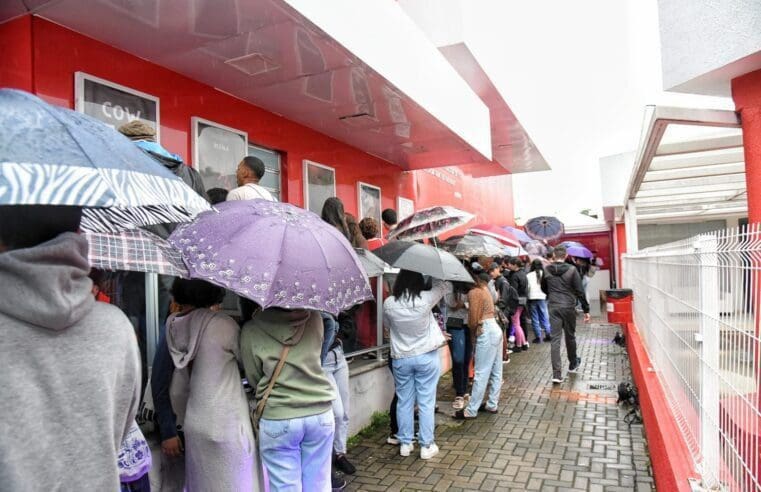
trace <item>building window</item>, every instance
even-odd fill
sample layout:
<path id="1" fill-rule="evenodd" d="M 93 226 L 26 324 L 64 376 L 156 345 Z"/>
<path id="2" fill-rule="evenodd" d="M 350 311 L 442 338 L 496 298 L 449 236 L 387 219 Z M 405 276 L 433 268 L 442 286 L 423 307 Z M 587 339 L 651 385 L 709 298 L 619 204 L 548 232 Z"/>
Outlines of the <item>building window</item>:
<path id="1" fill-rule="evenodd" d="M 262 160 L 265 165 L 265 174 L 259 184 L 271 192 L 276 199 L 281 200 L 281 155 L 279 152 L 252 145 L 248 145 L 248 155 L 257 157 Z"/>

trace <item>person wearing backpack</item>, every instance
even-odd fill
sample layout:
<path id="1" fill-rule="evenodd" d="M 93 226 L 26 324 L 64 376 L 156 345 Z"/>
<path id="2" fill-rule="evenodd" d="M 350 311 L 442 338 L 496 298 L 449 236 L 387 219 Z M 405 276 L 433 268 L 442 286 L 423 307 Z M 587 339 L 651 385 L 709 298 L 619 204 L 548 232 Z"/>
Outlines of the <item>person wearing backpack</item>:
<path id="1" fill-rule="evenodd" d="M 567 255 L 566 247 L 559 245 L 554 250 L 554 262 L 545 269 L 545 273 L 541 281 L 541 288 L 547 297 L 551 328 L 551 357 L 553 373 L 552 382 L 558 384 L 563 382 L 563 378 L 560 352 L 561 334 L 564 334 L 569 364 L 569 373 L 577 372 L 581 362 L 581 358 L 577 356 L 577 349 L 575 336 L 576 324 L 576 314 L 575 307 L 577 300 L 581 303 L 584 314 L 584 323 L 590 322 L 589 304 L 584 293 L 581 277 L 575 267 L 565 262 Z"/>

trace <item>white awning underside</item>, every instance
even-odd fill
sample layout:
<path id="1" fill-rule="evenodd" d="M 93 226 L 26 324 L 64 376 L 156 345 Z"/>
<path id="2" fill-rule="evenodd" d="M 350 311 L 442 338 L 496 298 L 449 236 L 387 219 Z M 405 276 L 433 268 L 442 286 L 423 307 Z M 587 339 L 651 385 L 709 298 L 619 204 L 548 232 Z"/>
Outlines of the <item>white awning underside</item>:
<path id="1" fill-rule="evenodd" d="M 635 203 L 638 223 L 657 222 L 674 219 L 717 218 L 747 214 L 747 196 L 742 138 L 742 132 L 738 115 L 734 111 L 662 107 L 647 107 L 643 133 L 628 190 L 627 198 Z"/>

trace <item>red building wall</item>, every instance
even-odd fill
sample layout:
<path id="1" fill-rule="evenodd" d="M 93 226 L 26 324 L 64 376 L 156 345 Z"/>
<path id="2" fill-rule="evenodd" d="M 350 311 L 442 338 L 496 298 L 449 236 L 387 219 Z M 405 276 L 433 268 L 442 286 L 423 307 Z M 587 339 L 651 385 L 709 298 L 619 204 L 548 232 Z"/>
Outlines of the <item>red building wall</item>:
<path id="1" fill-rule="evenodd" d="M 301 125 L 235 98 L 177 73 L 37 17 L 28 16 L 0 25 L 0 48 L 4 60 L 0 68 L 0 86 L 31 90 L 50 103 L 74 108 L 74 72 L 81 71 L 153 95 L 160 99 L 161 144 L 191 163 L 191 117 L 196 116 L 248 132 L 250 143 L 283 152 L 282 198 L 297 205 L 303 206 L 302 161 L 306 159 L 336 168 L 337 194 L 344 202 L 348 212 L 357 213 L 357 180 L 381 187 L 383 207 L 396 208 L 396 196 L 414 199 L 416 209 L 439 204 L 452 205 L 479 215 L 473 223 L 486 222 L 502 225 L 513 224 L 512 182 L 510 175 L 479 179 L 465 175 L 456 167 L 424 171 L 404 172 L 398 167 Z"/>
<path id="2" fill-rule="evenodd" d="M 748 214 L 750 223 L 756 223 L 761 222 L 761 193 L 757 190 L 761 190 L 761 70 L 757 70 L 732 80 L 732 94 L 737 110 L 740 114 L 742 123 L 748 197 Z"/>

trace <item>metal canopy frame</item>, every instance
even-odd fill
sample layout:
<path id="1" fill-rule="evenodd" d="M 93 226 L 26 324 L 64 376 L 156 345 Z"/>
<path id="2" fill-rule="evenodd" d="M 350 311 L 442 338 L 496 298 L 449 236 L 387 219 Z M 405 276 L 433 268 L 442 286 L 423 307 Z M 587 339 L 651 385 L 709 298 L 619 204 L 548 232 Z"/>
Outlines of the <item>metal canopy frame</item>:
<path id="1" fill-rule="evenodd" d="M 647 106 L 641 139 L 627 190 L 627 210 L 634 213 L 638 223 L 695 218 L 718 218 L 747 213 L 747 196 L 741 125 L 739 115 L 733 111 L 653 106 Z M 668 142 L 662 142 L 670 125 L 683 125 L 715 128 L 725 134 Z"/>

